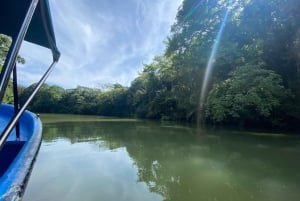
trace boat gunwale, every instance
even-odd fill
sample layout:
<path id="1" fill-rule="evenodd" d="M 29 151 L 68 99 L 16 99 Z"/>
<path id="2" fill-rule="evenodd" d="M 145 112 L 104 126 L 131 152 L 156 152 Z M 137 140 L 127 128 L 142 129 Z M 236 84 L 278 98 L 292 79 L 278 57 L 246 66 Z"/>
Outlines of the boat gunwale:
<path id="1" fill-rule="evenodd" d="M 20 122 L 27 123 L 27 120 L 30 120 L 32 125 L 32 133 L 27 140 L 17 155 L 17 156 L 12 162 L 7 170 L 0 178 L 0 200 L 17 200 L 21 198 L 23 194 L 34 163 L 36 157 L 38 153 L 42 140 L 42 124 L 40 118 L 35 114 L 26 110 L 23 114 Z M 1 104 L 1 110 L 6 110 L 8 109 L 13 111 L 13 107 L 6 104 Z"/>

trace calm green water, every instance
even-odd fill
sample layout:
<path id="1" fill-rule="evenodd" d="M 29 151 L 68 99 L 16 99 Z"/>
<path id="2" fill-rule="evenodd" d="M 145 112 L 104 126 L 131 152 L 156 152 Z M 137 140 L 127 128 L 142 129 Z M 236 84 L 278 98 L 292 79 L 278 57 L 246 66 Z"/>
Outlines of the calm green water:
<path id="1" fill-rule="evenodd" d="M 44 135 L 43 142 L 24 196 L 23 201 L 128 201 L 224 201 L 279 201 L 300 200 L 300 137 L 278 135 L 272 136 L 215 130 L 198 130 L 192 127 L 155 122 L 120 119 L 107 119 L 92 117 L 52 115 L 43 115 L 42 119 L 44 123 Z"/>

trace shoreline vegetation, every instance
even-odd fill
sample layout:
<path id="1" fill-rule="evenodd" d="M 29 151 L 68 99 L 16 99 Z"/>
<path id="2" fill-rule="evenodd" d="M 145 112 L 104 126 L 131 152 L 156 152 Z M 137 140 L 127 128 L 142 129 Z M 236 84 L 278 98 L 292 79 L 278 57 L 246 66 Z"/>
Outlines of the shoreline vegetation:
<path id="1" fill-rule="evenodd" d="M 103 123 L 107 122 L 130 123 L 136 124 L 134 123 L 146 122 L 150 124 L 155 124 L 159 123 L 162 128 L 169 128 L 184 129 L 193 128 L 199 130 L 201 136 L 203 133 L 201 132 L 211 132 L 213 131 L 225 133 L 229 131 L 231 133 L 240 135 L 241 133 L 245 135 L 251 135 L 261 137 L 274 137 L 276 138 L 297 136 L 299 134 L 296 130 L 281 128 L 275 128 L 269 129 L 253 127 L 252 128 L 246 127 L 240 127 L 224 125 L 214 125 L 208 124 L 198 125 L 192 122 L 178 122 L 171 120 L 153 119 L 149 119 L 133 117 L 104 116 L 84 114 L 76 114 L 68 113 L 70 114 L 62 113 L 38 113 L 43 122 L 47 124 L 66 122 L 96 122 Z"/>
<path id="2" fill-rule="evenodd" d="M 155 57 L 151 63 L 145 64 L 142 71 L 129 87 L 115 84 L 98 89 L 79 86 L 74 89 L 64 89 L 59 86 L 44 85 L 29 107 L 32 111 L 42 113 L 57 113 L 125 117 L 131 117 L 172 121 L 197 123 L 199 116 L 199 101 L 207 62 L 220 27 L 222 23 L 226 23 L 213 64 L 214 66 L 208 85 L 208 91 L 201 113 L 201 122 L 210 125 L 243 128 L 254 128 L 266 130 L 276 130 L 299 131 L 300 125 L 300 30 L 300 0 L 260 0 L 238 1 L 232 5 L 226 22 L 222 22 L 224 15 L 228 9 L 228 2 L 215 0 L 203 1 L 200 6 L 197 0 L 184 0 L 178 11 L 175 23 L 172 25 L 170 36 L 165 40 L 166 47 L 164 53 Z M 26 88 L 19 86 L 20 98 L 21 102 L 33 88 L 34 84 Z M 8 94 L 6 101 L 10 101 Z"/>

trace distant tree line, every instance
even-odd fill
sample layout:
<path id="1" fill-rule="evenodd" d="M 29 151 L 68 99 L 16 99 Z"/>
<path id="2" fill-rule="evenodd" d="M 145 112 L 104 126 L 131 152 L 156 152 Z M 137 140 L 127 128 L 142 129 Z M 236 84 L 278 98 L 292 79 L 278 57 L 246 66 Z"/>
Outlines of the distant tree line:
<path id="1" fill-rule="evenodd" d="M 300 121 L 300 11 L 300 0 L 249 0 L 245 1 L 197 0 L 184 0 L 177 14 L 176 21 L 171 28 L 171 34 L 167 39 L 165 52 L 161 55 L 155 57 L 151 63 L 145 65 L 137 78 L 132 82 L 130 87 L 125 87 L 118 84 L 113 85 L 107 90 L 94 89 L 83 87 L 66 90 L 58 86 L 44 85 L 29 108 L 37 112 L 46 112 L 103 115 L 126 117 L 133 117 L 194 122 L 200 120 L 205 123 L 217 125 L 238 125 L 242 127 L 287 128 L 297 127 Z M 205 97 L 203 108 L 199 107 L 200 96 L 206 67 L 214 44 L 222 23 L 225 25 L 213 63 L 213 70 L 208 85 L 208 92 Z M 29 86 L 20 95 L 22 101 L 33 86 Z M 229 9 L 228 21 L 224 22 L 224 15 Z"/>
<path id="2" fill-rule="evenodd" d="M 68 89 L 66 90 L 58 86 L 51 86 L 44 84 L 33 100 L 28 109 L 38 112 L 43 113 L 54 113 L 77 114 L 95 115 L 112 116 L 124 117 L 127 116 L 132 116 L 132 115 L 128 107 L 127 88 L 117 84 L 113 85 L 109 90 L 105 91 L 98 89 L 93 89 L 85 87 L 80 86 L 74 89 Z M 23 90 L 20 96 L 20 102 L 23 103 L 36 84 L 33 84 Z"/>

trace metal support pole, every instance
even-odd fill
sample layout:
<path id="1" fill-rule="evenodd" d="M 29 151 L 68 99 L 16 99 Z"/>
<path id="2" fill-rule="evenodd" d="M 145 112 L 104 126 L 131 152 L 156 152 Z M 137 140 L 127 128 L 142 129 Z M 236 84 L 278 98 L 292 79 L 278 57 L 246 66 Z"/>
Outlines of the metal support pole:
<path id="1" fill-rule="evenodd" d="M 13 129 L 16 123 L 20 118 L 24 111 L 36 94 L 46 80 L 47 78 L 50 74 L 57 62 L 55 60 L 50 66 L 46 72 L 37 84 L 32 92 L 24 104 L 20 109 L 19 111 L 12 119 L 6 127 L 2 133 L 0 137 L 0 151 L 4 145 L 6 140 Z"/>
<path id="2" fill-rule="evenodd" d="M 14 37 L 8 53 L 7 58 L 4 63 L 3 68 L 0 75 L 0 102 L 1 104 L 4 96 L 5 90 L 7 88 L 8 82 L 14 66 L 19 50 L 24 39 L 28 28 L 33 15 L 36 7 L 39 1 L 40 0 L 32 0 L 21 27 L 20 31 L 15 39 Z"/>
<path id="3" fill-rule="evenodd" d="M 19 101 L 18 94 L 17 75 L 17 68 L 16 63 L 15 63 L 13 71 L 13 89 L 14 105 L 14 113 L 17 114 L 19 110 Z M 19 120 L 16 124 L 16 139 L 19 140 L 20 138 L 20 124 Z"/>

